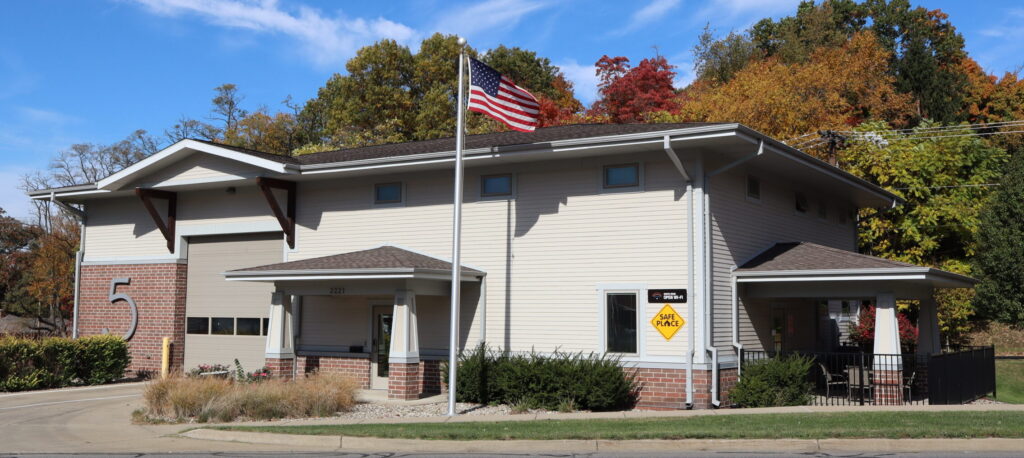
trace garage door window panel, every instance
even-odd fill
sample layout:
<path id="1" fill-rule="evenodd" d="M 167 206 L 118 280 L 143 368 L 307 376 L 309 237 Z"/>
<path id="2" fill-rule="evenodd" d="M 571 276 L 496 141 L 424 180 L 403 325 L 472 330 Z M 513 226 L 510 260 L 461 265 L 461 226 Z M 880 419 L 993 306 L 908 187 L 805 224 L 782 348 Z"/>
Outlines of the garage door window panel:
<path id="1" fill-rule="evenodd" d="M 216 335 L 234 335 L 234 318 L 219 317 L 212 318 L 211 334 Z"/>

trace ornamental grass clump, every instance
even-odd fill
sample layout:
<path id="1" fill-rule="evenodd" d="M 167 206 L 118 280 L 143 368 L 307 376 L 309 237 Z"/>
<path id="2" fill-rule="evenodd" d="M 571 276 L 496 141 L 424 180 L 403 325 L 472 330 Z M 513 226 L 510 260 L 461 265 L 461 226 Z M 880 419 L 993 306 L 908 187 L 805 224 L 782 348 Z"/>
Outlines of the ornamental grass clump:
<path id="1" fill-rule="evenodd" d="M 275 379 L 254 383 L 246 383 L 219 377 L 188 377 L 174 376 L 150 382 L 144 393 L 145 407 L 144 418 L 151 421 L 194 422 L 228 422 L 238 420 L 265 420 L 283 418 L 322 417 L 349 410 L 355 403 L 355 395 L 358 385 L 351 378 L 330 374 L 316 374 L 291 381 Z"/>

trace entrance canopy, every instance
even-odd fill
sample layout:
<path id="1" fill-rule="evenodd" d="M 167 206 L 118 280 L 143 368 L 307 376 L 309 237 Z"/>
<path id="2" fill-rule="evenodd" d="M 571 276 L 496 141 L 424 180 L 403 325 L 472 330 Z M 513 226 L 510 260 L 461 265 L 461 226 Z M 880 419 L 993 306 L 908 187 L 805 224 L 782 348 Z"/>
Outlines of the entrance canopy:
<path id="1" fill-rule="evenodd" d="M 970 288 L 978 281 L 973 278 L 933 268 L 919 266 L 805 242 L 778 243 L 759 254 L 735 270 L 734 275 L 736 282 L 744 286 L 744 297 L 853 297 L 869 295 L 882 291 L 890 292 L 902 299 L 915 299 L 931 296 L 934 288 Z"/>
<path id="2" fill-rule="evenodd" d="M 449 261 L 384 244 L 378 248 L 302 260 L 254 267 L 224 272 L 226 279 L 230 281 L 260 281 L 269 282 L 335 280 L 379 280 L 402 279 L 451 280 L 452 265 Z M 476 281 L 486 274 L 482 271 L 464 266 L 461 268 L 462 281 Z"/>

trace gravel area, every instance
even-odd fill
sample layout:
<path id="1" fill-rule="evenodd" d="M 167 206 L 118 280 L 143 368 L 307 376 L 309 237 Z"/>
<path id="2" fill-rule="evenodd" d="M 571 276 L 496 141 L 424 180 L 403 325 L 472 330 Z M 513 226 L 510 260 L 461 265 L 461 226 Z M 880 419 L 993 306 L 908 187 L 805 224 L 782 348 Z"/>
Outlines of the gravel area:
<path id="1" fill-rule="evenodd" d="M 996 400 L 989 398 L 985 397 L 976 400 L 967 404 L 971 405 L 975 405 L 996 404 L 1006 404 L 1008 403 Z"/>
<path id="2" fill-rule="evenodd" d="M 430 417 L 447 415 L 448 403 L 440 403 L 413 405 L 402 405 L 378 403 L 359 403 L 351 411 L 337 414 L 338 418 L 367 419 L 380 419 L 404 417 Z M 469 403 L 457 403 L 456 407 L 459 415 L 506 415 L 511 413 L 511 409 L 504 405 L 492 406 Z"/>

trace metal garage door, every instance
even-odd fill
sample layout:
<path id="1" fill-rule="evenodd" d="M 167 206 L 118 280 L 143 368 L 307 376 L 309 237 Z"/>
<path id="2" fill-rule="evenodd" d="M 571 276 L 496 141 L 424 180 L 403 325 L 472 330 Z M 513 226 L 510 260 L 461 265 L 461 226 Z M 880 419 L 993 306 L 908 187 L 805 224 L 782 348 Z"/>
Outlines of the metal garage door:
<path id="1" fill-rule="evenodd" d="M 232 364 L 237 357 L 245 370 L 254 371 L 264 365 L 266 319 L 274 286 L 268 283 L 242 282 L 227 282 L 221 273 L 229 270 L 281 262 L 283 249 L 282 235 L 278 233 L 234 235 L 194 237 L 188 239 L 188 262 L 186 296 L 186 329 L 184 367 L 186 371 L 202 364 Z"/>

